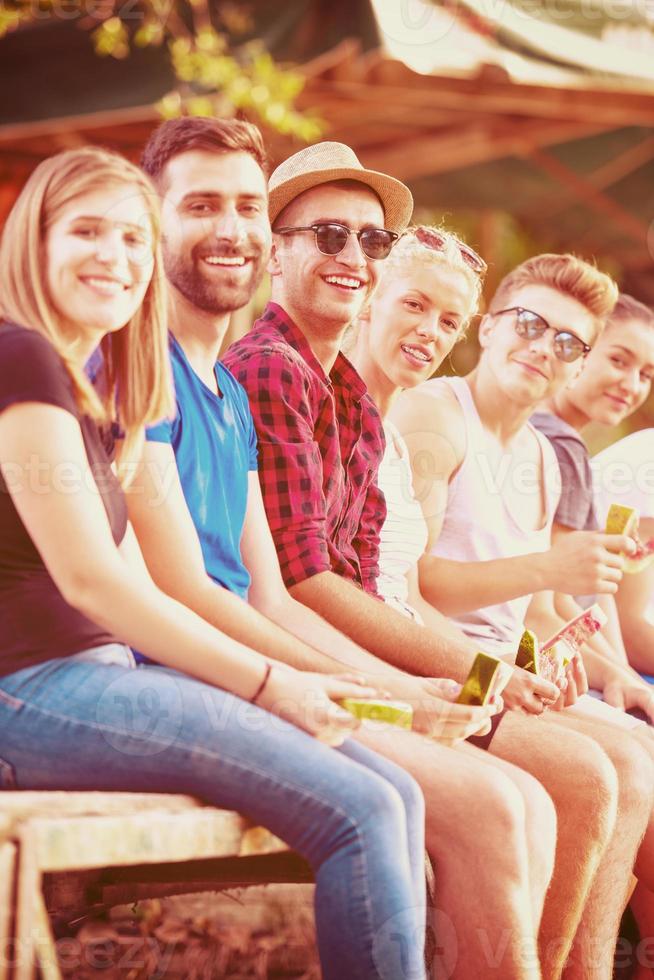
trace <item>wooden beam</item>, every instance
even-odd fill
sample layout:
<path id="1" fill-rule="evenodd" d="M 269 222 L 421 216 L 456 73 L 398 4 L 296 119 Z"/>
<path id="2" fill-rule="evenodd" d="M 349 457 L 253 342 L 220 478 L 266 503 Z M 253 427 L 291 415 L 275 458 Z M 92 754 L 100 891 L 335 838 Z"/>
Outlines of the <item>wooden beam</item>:
<path id="1" fill-rule="evenodd" d="M 508 82 L 456 78 L 440 76 L 420 76 L 415 74 L 411 86 L 370 85 L 365 81 L 337 81 L 315 78 L 307 86 L 299 100 L 300 105 L 327 106 L 331 103 L 358 101 L 364 114 L 371 103 L 430 108 L 448 108 L 462 114 L 479 112 L 563 120 L 585 124 L 590 120 L 601 126 L 654 125 L 654 96 L 646 93 L 597 89 L 565 89 L 552 87 L 525 85 Z"/>
<path id="2" fill-rule="evenodd" d="M 623 250 L 620 254 L 620 262 L 622 266 L 627 272 L 642 273 L 646 272 L 650 274 L 654 268 L 654 256 L 646 249 L 625 252 Z"/>
<path id="3" fill-rule="evenodd" d="M 645 139 L 638 143 L 590 173 L 583 176 L 589 183 L 598 190 L 604 190 L 629 175 L 654 158 L 654 136 Z M 551 194 L 547 193 L 542 195 L 529 207 L 528 216 L 529 220 L 547 219 L 550 223 L 552 218 L 561 213 L 569 206 L 571 197 L 574 197 L 574 192 L 570 187 L 566 188 L 562 187 L 561 192 L 556 201 L 552 201 Z"/>
<path id="4" fill-rule="evenodd" d="M 536 147 L 558 144 L 598 133 L 598 127 L 572 125 L 559 123 L 546 124 L 538 121 L 493 128 L 492 125 L 450 128 L 445 132 L 427 135 L 418 139 L 366 148 L 364 161 L 367 166 L 393 175 L 404 180 L 413 180 L 423 177 L 450 172 L 465 167 L 511 156 L 528 157 Z"/>
<path id="5" fill-rule="evenodd" d="M 551 155 L 540 149 L 534 149 L 530 157 L 542 170 L 567 189 L 578 199 L 594 211 L 607 217 L 629 237 L 642 244 L 647 242 L 649 230 L 647 224 L 625 209 L 607 195 L 593 186 L 587 179 L 582 177 Z"/>
<path id="6" fill-rule="evenodd" d="M 0 126 L 0 145 L 56 133 L 67 133 L 73 130 L 87 130 L 92 131 L 133 122 L 150 122 L 154 125 L 159 120 L 159 116 L 152 105 L 109 110 L 72 116 L 68 116 L 22 123 L 14 123 Z"/>
<path id="7" fill-rule="evenodd" d="M 654 157 L 654 135 L 651 135 L 628 149 L 589 174 L 588 179 L 593 186 L 599 189 L 604 189 L 620 181 L 651 161 Z"/>

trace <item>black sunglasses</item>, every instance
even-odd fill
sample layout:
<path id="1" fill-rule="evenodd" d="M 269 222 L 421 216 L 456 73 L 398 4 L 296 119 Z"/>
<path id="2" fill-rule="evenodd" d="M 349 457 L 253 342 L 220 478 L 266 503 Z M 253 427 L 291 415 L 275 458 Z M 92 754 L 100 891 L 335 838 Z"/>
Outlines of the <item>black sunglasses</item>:
<path id="1" fill-rule="evenodd" d="M 519 307 L 514 307 L 501 310 L 492 315 L 498 316 L 508 313 L 515 313 L 515 331 L 521 338 L 530 340 L 539 338 L 549 329 L 555 330 L 553 341 L 553 347 L 555 355 L 559 360 L 569 363 L 590 352 L 591 347 L 570 330 L 556 330 L 538 313 Z"/>
<path id="2" fill-rule="evenodd" d="M 371 227 L 356 231 L 343 224 L 334 222 L 323 222 L 305 226 L 287 226 L 273 229 L 274 233 L 283 235 L 309 231 L 314 232 L 316 248 L 323 254 L 332 256 L 339 254 L 346 246 L 349 235 L 354 234 L 357 239 L 364 254 L 369 258 L 377 260 L 387 258 L 399 235 L 387 229 Z"/>

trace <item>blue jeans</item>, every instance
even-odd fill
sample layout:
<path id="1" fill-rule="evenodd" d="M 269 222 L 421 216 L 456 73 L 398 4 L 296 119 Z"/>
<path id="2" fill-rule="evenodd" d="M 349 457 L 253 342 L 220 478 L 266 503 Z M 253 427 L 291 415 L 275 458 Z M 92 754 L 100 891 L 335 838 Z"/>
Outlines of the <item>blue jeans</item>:
<path id="1" fill-rule="evenodd" d="M 194 795 L 218 807 L 236 810 L 275 833 L 309 861 L 315 875 L 318 946 L 325 980 L 422 980 L 425 913 L 424 876 L 424 803 L 418 786 L 406 772 L 350 739 L 336 751 L 277 717 L 233 695 L 158 665 L 134 670 L 125 648 L 114 645 L 68 658 L 56 659 L 0 678 L 0 788 L 174 792 Z"/>

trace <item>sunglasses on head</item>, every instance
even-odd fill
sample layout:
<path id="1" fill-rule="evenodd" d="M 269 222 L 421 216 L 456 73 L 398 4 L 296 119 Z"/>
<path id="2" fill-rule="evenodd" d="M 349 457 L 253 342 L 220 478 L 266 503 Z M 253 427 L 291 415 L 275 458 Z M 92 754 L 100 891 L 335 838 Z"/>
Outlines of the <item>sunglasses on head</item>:
<path id="1" fill-rule="evenodd" d="M 543 336 L 547 330 L 554 330 L 553 347 L 555 355 L 559 360 L 569 363 L 588 353 L 592 348 L 574 333 L 568 330 L 558 330 L 550 325 L 541 315 L 527 309 L 516 307 L 502 310 L 492 315 L 498 316 L 508 313 L 515 313 L 515 331 L 521 338 L 532 340 Z"/>
<path id="2" fill-rule="evenodd" d="M 370 227 L 355 231 L 351 229 L 346 225 L 336 222 L 321 222 L 306 226 L 286 226 L 273 229 L 274 233 L 284 235 L 310 231 L 314 233 L 316 246 L 322 254 L 331 256 L 336 255 L 343 251 L 351 234 L 355 235 L 363 252 L 368 258 L 376 260 L 387 258 L 395 242 L 399 236 L 394 232 L 382 228 Z"/>
<path id="3" fill-rule="evenodd" d="M 434 229 L 423 226 L 419 226 L 411 232 L 418 242 L 427 248 L 437 252 L 443 252 L 446 246 L 447 238 Z M 487 264 L 478 253 L 464 243 L 457 240 L 457 245 L 462 258 L 465 263 L 479 275 L 484 275 L 487 269 Z"/>

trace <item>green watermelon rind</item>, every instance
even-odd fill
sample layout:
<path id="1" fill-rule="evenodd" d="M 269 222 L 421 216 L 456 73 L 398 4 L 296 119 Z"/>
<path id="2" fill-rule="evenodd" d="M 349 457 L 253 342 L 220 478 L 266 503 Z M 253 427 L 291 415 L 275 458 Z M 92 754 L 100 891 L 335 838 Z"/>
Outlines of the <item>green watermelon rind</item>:
<path id="1" fill-rule="evenodd" d="M 469 705 L 486 705 L 502 686 L 502 690 L 510 676 L 511 667 L 496 657 L 482 652 L 478 652 L 468 675 L 456 700 L 457 703 Z"/>
<path id="2" fill-rule="evenodd" d="M 409 703 L 398 701 L 391 701 L 367 699 L 345 698 L 338 702 L 340 706 L 361 720 L 380 721 L 410 730 L 413 722 L 413 708 Z"/>
<path id="3" fill-rule="evenodd" d="M 605 533 L 610 534 L 622 534 L 629 535 L 636 531 L 639 519 L 639 515 L 635 508 L 613 503 L 610 506 L 607 515 L 605 526 Z"/>
<path id="4" fill-rule="evenodd" d="M 515 665 L 535 674 L 539 674 L 538 664 L 539 648 L 538 640 L 535 634 L 530 629 L 525 629 L 521 637 L 515 662 Z"/>

